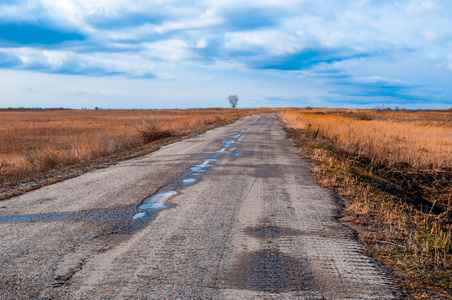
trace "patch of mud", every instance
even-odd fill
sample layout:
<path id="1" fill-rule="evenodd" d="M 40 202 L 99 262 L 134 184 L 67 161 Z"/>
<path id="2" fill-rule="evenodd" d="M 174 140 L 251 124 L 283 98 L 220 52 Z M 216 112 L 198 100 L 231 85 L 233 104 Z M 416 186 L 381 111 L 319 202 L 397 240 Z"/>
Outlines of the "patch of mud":
<path id="1" fill-rule="evenodd" d="M 261 225 L 263 226 L 254 227 L 250 227 L 246 228 L 244 232 L 248 235 L 257 238 L 275 238 L 293 236 L 298 236 L 303 235 L 301 231 L 286 227 L 281 227 L 270 225 Z"/>
<path id="2" fill-rule="evenodd" d="M 258 251 L 245 253 L 239 256 L 226 278 L 227 284 L 232 288 L 237 289 L 278 293 L 307 290 L 312 288 L 313 282 L 312 277 L 307 270 L 305 262 L 287 255 L 277 250 L 266 249 Z"/>

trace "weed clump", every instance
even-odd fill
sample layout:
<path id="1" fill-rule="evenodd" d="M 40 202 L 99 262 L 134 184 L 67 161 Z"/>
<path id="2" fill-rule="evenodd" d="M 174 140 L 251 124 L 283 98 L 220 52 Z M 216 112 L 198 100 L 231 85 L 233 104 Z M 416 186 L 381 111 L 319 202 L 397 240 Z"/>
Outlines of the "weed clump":
<path id="1" fill-rule="evenodd" d="M 171 137 L 175 135 L 175 134 L 172 130 L 160 128 L 162 127 L 158 125 L 158 123 L 155 119 L 151 119 L 149 122 L 143 121 L 143 127 L 138 130 L 140 134 L 141 139 L 144 144 L 146 144 L 165 138 Z"/>

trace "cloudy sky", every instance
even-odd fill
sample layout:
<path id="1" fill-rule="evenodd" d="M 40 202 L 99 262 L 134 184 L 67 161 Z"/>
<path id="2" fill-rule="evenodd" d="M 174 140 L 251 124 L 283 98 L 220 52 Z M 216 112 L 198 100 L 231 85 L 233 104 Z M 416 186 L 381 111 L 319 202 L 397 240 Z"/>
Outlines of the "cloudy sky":
<path id="1" fill-rule="evenodd" d="M 238 94 L 240 107 L 279 106 L 384 107 L 427 108 L 452 108 L 452 0 L 401 0 L 397 1 L 363 0 L 207 0 L 203 1 L 151 0 L 0 0 L 0 107 L 143 108 L 174 108 L 227 106 L 227 95 Z"/>

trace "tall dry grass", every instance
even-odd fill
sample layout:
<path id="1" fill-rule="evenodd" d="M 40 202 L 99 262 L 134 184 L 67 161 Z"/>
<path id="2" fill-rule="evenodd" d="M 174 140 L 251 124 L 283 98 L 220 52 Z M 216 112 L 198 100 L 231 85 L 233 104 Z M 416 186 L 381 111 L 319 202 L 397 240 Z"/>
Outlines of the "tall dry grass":
<path id="1" fill-rule="evenodd" d="M 204 129 L 211 125 L 227 122 L 253 112 L 259 112 L 260 110 L 205 109 L 199 110 L 191 110 L 34 110 L 0 110 L 0 184 L 13 182 L 21 178 L 54 169 L 126 151 L 131 148 L 138 147 L 162 138 L 183 135 Z"/>
<path id="2" fill-rule="evenodd" d="M 416 169 L 439 169 L 452 168 L 452 111 L 420 112 L 398 111 L 387 111 L 382 112 L 367 110 L 344 110 L 336 111 L 326 110 L 314 112 L 304 109 L 286 109 L 281 114 L 282 119 L 292 128 L 305 130 L 316 136 L 327 138 L 335 149 L 361 157 L 366 157 L 376 164 L 389 165 L 402 165 L 407 164 Z"/>

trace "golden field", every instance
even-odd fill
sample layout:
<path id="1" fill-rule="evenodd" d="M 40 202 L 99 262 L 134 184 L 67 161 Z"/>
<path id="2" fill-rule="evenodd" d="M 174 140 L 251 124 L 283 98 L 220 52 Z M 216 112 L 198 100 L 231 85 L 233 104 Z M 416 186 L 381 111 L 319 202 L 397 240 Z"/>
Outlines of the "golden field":
<path id="1" fill-rule="evenodd" d="M 376 164 L 389 165 L 408 165 L 416 169 L 439 169 L 452 168 L 452 111 L 386 111 L 364 110 L 320 110 L 312 112 L 305 109 L 287 109 L 282 112 L 281 117 L 292 128 L 306 130 L 313 134 L 323 137 L 329 140 L 335 149 L 360 157 L 364 156 Z"/>
<path id="2" fill-rule="evenodd" d="M 135 147 L 139 147 L 163 138 L 180 136 L 205 129 L 211 126 L 226 123 L 253 112 L 257 112 L 261 110 L 231 109 L 158 110 L 63 110 L 0 110 L 0 183 L 11 183 L 18 179 L 47 171 L 52 169 L 89 161 L 101 157 L 123 152 Z"/>

